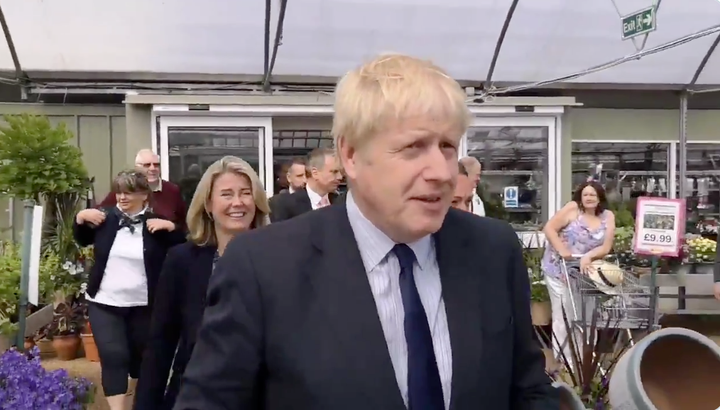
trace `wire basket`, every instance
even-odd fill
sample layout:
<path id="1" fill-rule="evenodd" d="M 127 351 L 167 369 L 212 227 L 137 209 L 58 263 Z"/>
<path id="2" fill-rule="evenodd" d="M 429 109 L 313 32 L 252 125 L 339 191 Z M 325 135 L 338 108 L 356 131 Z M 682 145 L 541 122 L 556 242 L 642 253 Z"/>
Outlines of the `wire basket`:
<path id="1" fill-rule="evenodd" d="M 631 273 L 616 266 L 623 278 L 621 283 L 615 286 L 604 286 L 598 284 L 586 275 L 581 273 L 579 267 L 579 260 L 562 261 L 561 265 L 563 276 L 568 284 L 571 311 L 567 313 L 568 320 L 575 326 L 587 326 L 593 321 L 593 315 L 597 315 L 597 322 L 601 327 L 619 329 L 647 329 L 654 321 L 654 309 L 652 309 L 652 293 L 650 287 L 641 285 L 638 278 Z"/>

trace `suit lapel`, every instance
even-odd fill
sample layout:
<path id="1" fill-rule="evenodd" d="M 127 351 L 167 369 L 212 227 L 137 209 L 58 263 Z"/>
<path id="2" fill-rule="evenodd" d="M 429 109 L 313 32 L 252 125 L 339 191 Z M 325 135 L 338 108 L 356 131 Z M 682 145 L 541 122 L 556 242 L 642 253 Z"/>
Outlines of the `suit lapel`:
<path id="1" fill-rule="evenodd" d="M 297 192 L 297 207 L 298 215 L 308 212 L 313 210 L 311 202 L 306 189 L 302 189 Z"/>
<path id="2" fill-rule="evenodd" d="M 401 397 L 378 315 L 376 306 L 354 235 L 347 216 L 345 204 L 324 209 L 319 212 L 327 212 L 329 218 L 317 218 L 312 237 L 315 252 L 307 266 L 307 273 L 320 302 L 320 306 L 328 320 L 328 324 L 338 341 L 338 347 L 349 368 L 347 372 L 359 391 L 365 392 L 369 403 L 368 408 L 389 410 L 405 408 Z"/>
<path id="3" fill-rule="evenodd" d="M 451 209 L 446 218 L 440 231 L 434 235 L 438 264 L 440 272 L 443 298 L 448 322 L 452 352 L 452 365 L 451 410 L 456 408 L 456 398 L 463 392 L 471 391 L 478 376 L 478 371 L 481 367 L 482 347 L 481 300 L 482 279 L 484 275 L 481 271 L 483 267 L 475 262 L 489 256 L 468 257 L 484 250 L 480 249 L 470 249 L 470 238 L 457 217 L 456 211 Z"/>

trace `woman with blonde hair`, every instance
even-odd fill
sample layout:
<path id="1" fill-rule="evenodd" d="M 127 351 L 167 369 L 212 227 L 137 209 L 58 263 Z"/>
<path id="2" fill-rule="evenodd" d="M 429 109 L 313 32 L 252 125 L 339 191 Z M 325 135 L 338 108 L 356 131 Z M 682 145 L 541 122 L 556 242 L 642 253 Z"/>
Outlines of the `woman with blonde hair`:
<path id="1" fill-rule="evenodd" d="M 144 356 L 139 380 L 136 391 L 135 410 L 153 410 L 172 409 L 180 386 L 185 367 L 190 359 L 205 305 L 206 289 L 216 261 L 223 253 L 229 241 L 238 233 L 268 225 L 269 206 L 263 186 L 256 173 L 247 162 L 237 157 L 227 156 L 209 166 L 200 180 L 189 207 L 187 216 L 188 242 L 170 250 L 166 259 L 158 286 L 157 299 L 152 315 L 152 322 L 149 340 Z M 172 376 L 168 386 L 168 378 L 172 366 Z"/>

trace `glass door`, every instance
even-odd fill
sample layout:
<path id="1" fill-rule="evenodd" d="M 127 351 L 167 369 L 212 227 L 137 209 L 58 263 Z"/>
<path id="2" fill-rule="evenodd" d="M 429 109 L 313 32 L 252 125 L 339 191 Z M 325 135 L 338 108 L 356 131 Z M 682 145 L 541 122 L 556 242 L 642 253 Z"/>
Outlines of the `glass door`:
<path id="1" fill-rule="evenodd" d="M 486 215 L 506 220 L 518 230 L 537 230 L 559 209 L 560 197 L 560 164 L 558 152 L 555 117 L 525 117 L 485 118 L 479 117 L 474 120 L 461 145 L 463 156 L 471 156 L 477 158 L 482 166 L 479 191 L 485 202 Z M 505 192 L 511 192 L 514 198 L 504 198 Z"/>
<path id="2" fill-rule="evenodd" d="M 268 118 L 210 117 L 159 116 L 158 121 L 158 146 L 162 164 L 162 177 L 180 186 L 185 200 L 189 203 L 201 176 L 210 164 L 225 156 L 230 155 L 239 157 L 246 161 L 254 168 L 268 193 L 272 193 L 273 168 L 265 165 L 272 162 L 267 160 L 272 157 L 272 144 L 266 143 L 267 137 L 272 135 L 272 120 Z"/>

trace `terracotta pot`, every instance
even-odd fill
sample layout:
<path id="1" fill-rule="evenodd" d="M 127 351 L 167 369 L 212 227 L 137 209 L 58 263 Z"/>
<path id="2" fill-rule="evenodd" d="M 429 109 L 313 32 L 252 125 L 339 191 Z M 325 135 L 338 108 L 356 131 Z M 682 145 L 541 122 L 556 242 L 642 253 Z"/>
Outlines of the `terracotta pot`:
<path id="1" fill-rule="evenodd" d="M 25 338 L 24 345 L 24 351 L 28 351 L 32 349 L 36 345 L 35 340 L 31 337 L 27 337 L 29 338 Z"/>
<path id="2" fill-rule="evenodd" d="M 544 302 L 531 302 L 531 310 L 532 324 L 535 326 L 545 326 L 551 323 L 552 314 L 550 301 Z"/>
<path id="3" fill-rule="evenodd" d="M 86 359 L 91 362 L 98 362 L 100 361 L 97 347 L 94 338 L 93 334 L 81 334 L 81 337 Z"/>
<path id="4" fill-rule="evenodd" d="M 58 359 L 67 361 L 76 359 L 77 357 L 78 349 L 80 345 L 80 338 L 76 335 L 67 335 L 65 336 L 54 336 L 52 341 L 52 345 L 56 352 Z"/>
<path id="5" fill-rule="evenodd" d="M 37 345 L 40 352 L 40 358 L 45 359 L 52 358 L 56 356 L 55 348 L 52 345 L 52 341 L 48 339 L 41 339 L 36 342 L 36 346 Z"/>

